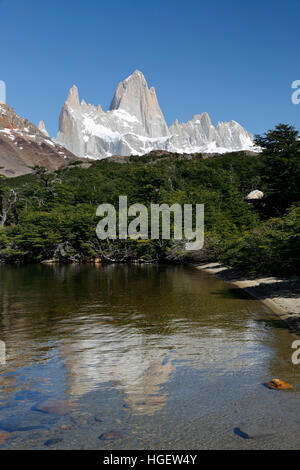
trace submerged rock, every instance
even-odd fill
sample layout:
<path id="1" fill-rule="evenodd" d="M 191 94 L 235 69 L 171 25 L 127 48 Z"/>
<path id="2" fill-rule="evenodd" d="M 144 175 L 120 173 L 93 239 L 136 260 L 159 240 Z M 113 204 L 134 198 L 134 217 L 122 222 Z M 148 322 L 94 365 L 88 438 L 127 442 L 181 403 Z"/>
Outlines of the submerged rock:
<path id="1" fill-rule="evenodd" d="M 45 442 L 44 445 L 48 447 L 49 447 L 58 443 L 62 442 L 64 440 L 61 438 L 53 438 L 55 439 L 50 439 Z"/>
<path id="2" fill-rule="evenodd" d="M 100 435 L 99 438 L 101 440 L 114 440 L 121 439 L 123 436 L 122 432 L 117 430 L 114 430 L 107 432 Z"/>
<path id="3" fill-rule="evenodd" d="M 101 415 L 97 413 L 96 415 L 95 413 L 94 420 L 97 422 L 102 422 L 103 420 L 103 419 L 102 415 Z"/>
<path id="4" fill-rule="evenodd" d="M 44 413 L 51 414 L 55 414 L 61 416 L 65 415 L 77 409 L 78 408 L 78 404 L 72 401 L 68 400 L 60 400 L 52 398 L 50 399 L 44 400 L 40 402 L 36 405 L 32 407 L 33 412 L 34 411 L 38 411 Z"/>
<path id="5" fill-rule="evenodd" d="M 234 427 L 234 434 L 235 434 L 240 437 L 244 439 L 254 439 L 246 433 L 241 430 L 241 429 L 236 427 L 235 429 Z"/>
<path id="6" fill-rule="evenodd" d="M 31 419 L 25 419 L 21 417 L 14 416 L 0 421 L 0 430 L 6 431 L 9 432 L 15 432 L 19 431 L 21 432 L 37 430 L 43 429 L 47 429 L 47 426 L 45 424 L 41 423 L 34 424 Z"/>

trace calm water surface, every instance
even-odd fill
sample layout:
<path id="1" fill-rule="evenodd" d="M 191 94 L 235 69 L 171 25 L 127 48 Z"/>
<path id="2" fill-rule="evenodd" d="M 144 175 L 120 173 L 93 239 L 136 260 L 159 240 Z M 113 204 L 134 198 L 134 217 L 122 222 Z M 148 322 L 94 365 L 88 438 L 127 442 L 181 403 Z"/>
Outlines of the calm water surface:
<path id="1" fill-rule="evenodd" d="M 0 365 L 0 432 L 11 432 L 11 437 L 2 447 L 6 448 L 145 449 L 260 448 L 299 448 L 300 414 L 300 396 L 297 391 L 281 392 L 268 390 L 261 384 L 277 376 L 300 388 L 299 368 L 291 365 L 291 343 L 295 339 L 262 303 L 247 297 L 239 290 L 193 268 L 177 266 L 125 266 L 119 265 L 79 266 L 38 266 L 21 267 L 1 266 L 0 271 L 0 340 L 5 341 L 7 350 L 6 363 Z M 43 404 L 49 399 L 59 400 L 53 410 L 43 409 Z M 237 427 L 254 439 L 244 439 L 235 432 Z"/>

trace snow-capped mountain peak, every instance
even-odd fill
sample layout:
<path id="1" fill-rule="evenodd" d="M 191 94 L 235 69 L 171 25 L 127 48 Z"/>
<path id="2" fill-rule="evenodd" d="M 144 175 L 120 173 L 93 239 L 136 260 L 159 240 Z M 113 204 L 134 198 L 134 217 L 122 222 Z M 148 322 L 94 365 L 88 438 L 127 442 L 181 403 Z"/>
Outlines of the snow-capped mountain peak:
<path id="1" fill-rule="evenodd" d="M 159 106 L 155 90 L 153 87 L 149 89 L 145 78 L 141 71 L 136 70 L 133 74 L 119 84 L 111 103 L 110 110 L 123 110 L 127 112 L 132 116 L 136 117 L 137 119 L 143 126 L 146 136 L 151 137 L 159 137 L 169 135 L 169 131 L 162 112 Z"/>
<path id="2" fill-rule="evenodd" d="M 168 128 L 157 99 L 156 93 L 153 87 L 149 89 L 147 82 L 142 72 L 137 70 L 118 85 L 108 111 L 103 111 L 100 105 L 96 106 L 86 103 L 83 99 L 80 103 L 78 88 L 74 85 L 70 90 L 60 114 L 58 135 L 56 140 L 79 157 L 87 157 L 99 159 L 114 155 L 141 155 L 154 150 L 165 150 L 182 153 L 209 152 L 222 152 L 238 150 L 249 150 L 253 148 L 253 136 L 235 121 L 219 123 L 214 127 L 207 113 L 197 114 L 189 121 L 181 124 L 177 120 Z"/>

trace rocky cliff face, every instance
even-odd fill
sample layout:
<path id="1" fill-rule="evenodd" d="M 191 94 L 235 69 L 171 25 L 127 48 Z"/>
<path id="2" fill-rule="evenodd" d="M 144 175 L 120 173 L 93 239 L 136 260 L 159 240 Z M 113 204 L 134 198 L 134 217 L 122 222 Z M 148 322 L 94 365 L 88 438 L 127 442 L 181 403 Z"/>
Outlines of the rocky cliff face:
<path id="1" fill-rule="evenodd" d="M 88 104 L 83 100 L 79 101 L 78 88 L 74 85 L 71 89 L 61 111 L 59 121 L 59 130 L 56 141 L 80 157 L 88 157 L 98 159 L 117 154 L 122 155 L 143 154 L 155 148 L 165 148 L 165 141 L 169 136 L 168 128 L 158 104 L 154 88 L 149 90 L 145 78 L 141 72 L 137 71 L 127 79 L 119 84 L 108 112 L 104 112 L 100 105 L 96 106 Z"/>
<path id="2" fill-rule="evenodd" d="M 38 125 L 38 129 L 47 137 L 49 137 L 49 135 L 45 126 L 45 125 L 44 121 L 40 121 Z"/>
<path id="3" fill-rule="evenodd" d="M 169 131 L 162 112 L 159 106 L 154 86 L 150 90 L 144 76 L 141 72 L 136 70 L 131 76 L 119 84 L 116 91 L 110 107 L 110 111 L 117 110 L 123 110 L 137 119 L 141 126 L 140 132 L 147 137 L 157 138 L 169 135 Z"/>
<path id="4" fill-rule="evenodd" d="M 183 123 L 176 122 L 168 128 L 158 102 L 154 88 L 149 89 L 144 76 L 141 72 L 135 71 L 132 75 L 119 84 L 113 98 L 109 111 L 104 112 L 100 105 L 94 106 L 79 100 L 78 90 L 75 84 L 71 89 L 60 113 L 59 126 L 57 141 L 79 157 L 87 157 L 99 159 L 115 155 L 141 155 L 154 150 L 164 150 L 181 153 L 193 153 L 197 152 L 214 153 L 222 153 L 227 151 L 246 150 L 253 150 L 253 136 L 235 121 L 220 123 L 214 128 L 207 113 L 197 115 L 190 121 Z"/>
<path id="5" fill-rule="evenodd" d="M 77 158 L 62 146 L 52 141 L 49 137 L 45 127 L 44 123 L 40 123 L 39 128 L 26 119 L 24 119 L 15 113 L 14 109 L 3 103 L 0 106 L 0 174 L 10 177 L 24 174 L 32 172 L 31 166 L 42 166 L 50 170 L 55 170 L 69 163 Z"/>

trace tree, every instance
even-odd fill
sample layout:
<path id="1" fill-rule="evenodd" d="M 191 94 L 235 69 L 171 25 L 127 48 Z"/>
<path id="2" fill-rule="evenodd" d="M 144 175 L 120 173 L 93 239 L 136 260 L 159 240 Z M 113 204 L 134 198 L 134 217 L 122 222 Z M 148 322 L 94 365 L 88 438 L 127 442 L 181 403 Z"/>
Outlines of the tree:
<path id="1" fill-rule="evenodd" d="M 34 171 L 34 173 L 38 178 L 40 182 L 41 182 L 45 189 L 49 188 L 50 185 L 54 178 L 54 175 L 48 171 L 44 167 L 36 165 L 36 166 L 30 168 Z"/>
<path id="2" fill-rule="evenodd" d="M 9 189 L 4 183 L 6 177 L 0 174 L 0 228 L 3 228 L 7 220 L 7 218 L 10 212 L 15 210 L 18 199 L 18 195 L 15 189 Z"/>
<path id="3" fill-rule="evenodd" d="M 276 126 L 274 130 L 270 130 L 262 136 L 259 135 L 255 135 L 255 144 L 263 148 L 263 150 L 268 152 L 269 156 L 271 153 L 274 154 L 289 153 L 297 148 L 299 150 L 300 143 L 299 142 L 299 134 L 295 127 L 290 125 L 280 123 Z"/>
<path id="4" fill-rule="evenodd" d="M 270 130 L 263 136 L 255 135 L 255 144 L 262 147 L 262 152 L 261 161 L 262 165 L 261 172 L 262 181 L 266 186 L 267 191 L 272 197 L 272 203 L 274 206 L 274 214 L 278 210 L 277 215 L 283 213 L 290 205 L 299 200 L 300 194 L 300 142 L 298 132 L 294 127 L 286 124 L 278 124 L 274 130 Z"/>

